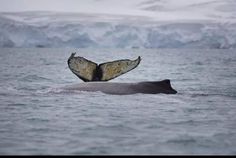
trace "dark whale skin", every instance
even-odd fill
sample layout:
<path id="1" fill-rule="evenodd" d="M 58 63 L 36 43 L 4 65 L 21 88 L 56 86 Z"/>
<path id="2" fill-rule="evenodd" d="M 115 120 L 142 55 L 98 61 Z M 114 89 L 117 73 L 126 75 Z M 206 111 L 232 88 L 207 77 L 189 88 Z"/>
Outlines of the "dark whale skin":
<path id="1" fill-rule="evenodd" d="M 138 93 L 147 94 L 156 94 L 160 93 L 167 94 L 176 94 L 177 92 L 176 90 L 172 88 L 169 78 L 165 80 L 159 81 L 149 81 L 133 83 L 129 83 L 111 82 L 87 82 L 81 83 L 74 85 L 65 87 L 64 89 L 67 90 L 72 90 L 85 91 L 94 92 L 99 91 L 107 94 L 122 95 L 134 94 Z"/>

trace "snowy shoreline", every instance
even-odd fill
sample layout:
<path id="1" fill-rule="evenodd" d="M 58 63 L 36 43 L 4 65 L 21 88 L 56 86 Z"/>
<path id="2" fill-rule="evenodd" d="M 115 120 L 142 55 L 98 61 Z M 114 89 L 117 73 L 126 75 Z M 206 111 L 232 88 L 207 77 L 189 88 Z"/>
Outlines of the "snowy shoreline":
<path id="1" fill-rule="evenodd" d="M 140 0 L 136 1 L 130 0 L 125 3 L 120 3 L 114 0 L 108 1 L 107 0 L 97 1 L 90 0 L 78 2 L 85 7 L 80 7 L 77 12 L 69 11 L 64 12 L 60 11 L 29 11 L 7 12 L 0 12 L 0 47 L 14 47 L 18 48 L 25 47 L 42 47 L 53 48 L 58 47 L 95 48 L 204 48 L 223 49 L 236 48 L 236 11 L 231 7 L 236 5 L 236 1 L 232 0 L 228 0 L 224 1 L 218 0 L 213 1 L 209 0 L 201 0 L 197 2 L 186 0 L 181 0 L 177 2 L 173 0 L 159 1 Z"/>

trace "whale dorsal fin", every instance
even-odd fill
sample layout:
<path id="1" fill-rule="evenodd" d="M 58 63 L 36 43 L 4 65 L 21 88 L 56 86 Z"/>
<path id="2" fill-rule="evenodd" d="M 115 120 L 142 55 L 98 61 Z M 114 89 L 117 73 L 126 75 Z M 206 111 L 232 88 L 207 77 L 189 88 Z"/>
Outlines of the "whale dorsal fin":
<path id="1" fill-rule="evenodd" d="M 94 70 L 95 72 L 97 68 L 97 64 L 82 57 L 74 57 L 75 53 L 72 53 L 69 59 L 68 60 L 68 65 L 71 71 L 77 76 L 85 82 L 92 81 L 93 77 Z"/>
<path id="2" fill-rule="evenodd" d="M 99 66 L 102 72 L 102 76 L 101 81 L 107 81 L 115 78 L 121 75 L 130 71 L 138 66 L 141 60 L 141 59 L 140 55 L 136 60 L 132 60 L 134 61 L 128 59 L 122 60 L 118 60 L 110 62 L 100 64 Z"/>
<path id="3" fill-rule="evenodd" d="M 72 54 L 68 60 L 68 65 L 71 71 L 77 76 L 81 79 L 86 82 L 93 81 L 107 81 L 115 78 L 121 75 L 130 71 L 138 66 L 141 60 L 141 59 L 140 55 L 136 60 L 132 60 L 134 61 L 128 59 L 122 60 L 118 60 L 110 62 L 103 63 L 98 66 L 97 64 L 93 62 L 82 57 L 74 57 L 75 53 L 72 53 Z"/>

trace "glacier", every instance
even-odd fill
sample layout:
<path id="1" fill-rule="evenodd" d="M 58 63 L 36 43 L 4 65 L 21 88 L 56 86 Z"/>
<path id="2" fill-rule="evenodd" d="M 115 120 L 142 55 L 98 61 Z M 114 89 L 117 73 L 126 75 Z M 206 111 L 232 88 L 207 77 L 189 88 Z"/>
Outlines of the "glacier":
<path id="1" fill-rule="evenodd" d="M 176 12 L 171 7 L 167 8 L 161 6 L 162 1 L 145 1 L 140 7 L 145 10 L 147 10 L 148 15 L 133 15 L 98 13 L 84 13 L 37 11 L 15 12 L 0 12 L 0 48 L 12 47 L 23 48 L 32 47 L 63 48 L 67 47 L 80 48 L 214 48 L 223 49 L 236 48 L 236 15 L 231 6 L 231 12 L 225 12 L 231 14 L 214 14 L 204 18 L 199 15 L 200 18 L 192 17 L 175 19 L 173 19 L 178 17 L 167 17 L 167 13 L 172 12 L 168 15 L 183 14 L 180 11 Z M 188 3 L 187 9 L 189 13 L 196 8 L 196 5 L 189 5 Z M 166 17 L 161 18 L 164 9 L 170 11 L 165 14 Z M 224 12 L 230 5 L 224 8 Z M 201 6 L 197 8 L 205 8 Z M 217 2 L 216 4 L 223 4 Z M 168 1 L 175 2 L 170 0 Z"/>

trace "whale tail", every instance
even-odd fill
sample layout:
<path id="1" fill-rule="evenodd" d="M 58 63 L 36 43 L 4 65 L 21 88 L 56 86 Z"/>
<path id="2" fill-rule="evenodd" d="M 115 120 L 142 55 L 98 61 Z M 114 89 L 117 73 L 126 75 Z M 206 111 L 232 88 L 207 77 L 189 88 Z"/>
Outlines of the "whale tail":
<path id="1" fill-rule="evenodd" d="M 118 60 L 110 62 L 103 63 L 99 65 L 91 61 L 79 56 L 75 57 L 75 53 L 72 53 L 68 60 L 68 65 L 71 71 L 77 76 L 85 82 L 96 81 L 108 81 L 117 77 L 130 71 L 138 66 L 141 60 L 141 59 L 140 55 L 136 60 L 123 59 L 125 60 Z"/>

